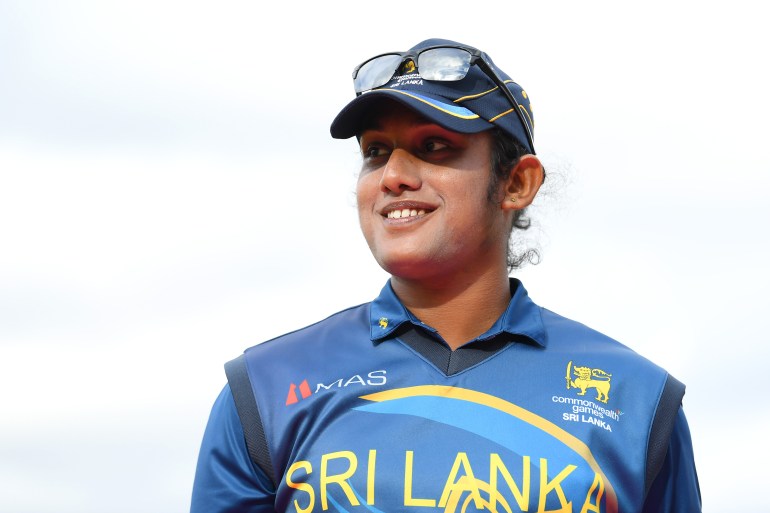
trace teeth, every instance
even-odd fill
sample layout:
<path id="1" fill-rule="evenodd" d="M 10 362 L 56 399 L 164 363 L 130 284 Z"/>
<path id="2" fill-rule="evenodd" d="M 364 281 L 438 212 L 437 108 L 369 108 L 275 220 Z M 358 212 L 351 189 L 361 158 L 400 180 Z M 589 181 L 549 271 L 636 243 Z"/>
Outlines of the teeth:
<path id="1" fill-rule="evenodd" d="M 400 210 L 395 210 L 387 213 L 387 218 L 395 219 L 421 216 L 426 214 L 426 211 L 423 209 L 418 210 L 416 209 L 404 209 Z"/>

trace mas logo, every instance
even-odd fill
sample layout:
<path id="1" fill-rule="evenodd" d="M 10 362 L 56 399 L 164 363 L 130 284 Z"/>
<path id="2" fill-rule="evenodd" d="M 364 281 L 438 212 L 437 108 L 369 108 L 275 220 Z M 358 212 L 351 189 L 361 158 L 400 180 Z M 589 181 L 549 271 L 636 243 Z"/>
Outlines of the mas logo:
<path id="1" fill-rule="evenodd" d="M 387 382 L 387 370 L 376 370 L 363 375 L 358 374 L 353 376 L 341 378 L 335 380 L 327 384 L 322 382 L 316 383 L 314 392 L 306 378 L 298 385 L 294 383 L 290 384 L 288 393 L 285 404 L 287 406 L 295 404 L 302 400 L 320 392 L 328 391 L 334 389 L 340 389 L 352 386 L 384 386 Z"/>
<path id="2" fill-rule="evenodd" d="M 294 383 L 291 383 L 290 387 L 285 404 L 288 405 L 297 403 L 300 399 L 297 393 L 298 388 L 302 399 L 305 399 L 311 395 L 312 395 L 312 391 L 311 391 L 307 380 L 303 380 L 299 387 Z"/>
<path id="3" fill-rule="evenodd" d="M 600 401 L 606 404 L 608 402 L 611 383 L 611 375 L 601 369 L 576 366 L 573 367 L 573 363 L 571 360 L 567 365 L 566 374 L 565 376 L 567 389 L 575 388 L 580 389 L 579 395 L 584 396 L 588 388 L 595 388 L 597 392 L 596 400 Z M 574 380 L 570 378 L 573 374 L 577 377 Z"/>

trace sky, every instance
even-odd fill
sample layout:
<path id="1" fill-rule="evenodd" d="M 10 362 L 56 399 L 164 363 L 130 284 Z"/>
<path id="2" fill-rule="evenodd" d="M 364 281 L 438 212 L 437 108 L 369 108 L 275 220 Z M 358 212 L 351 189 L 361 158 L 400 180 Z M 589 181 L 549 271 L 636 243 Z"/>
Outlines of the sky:
<path id="1" fill-rule="evenodd" d="M 542 263 L 515 272 L 537 303 L 614 337 L 665 368 L 688 386 L 685 401 L 706 512 L 770 510 L 764 475 L 770 452 L 765 441 L 770 421 L 764 374 L 770 355 L 767 330 L 759 328 L 767 311 L 770 157 L 767 150 L 770 81 L 765 61 L 770 38 L 754 2 L 553 2 L 419 3 L 196 1 L 0 1 L 0 511 L 12 513 L 171 513 L 187 511 L 197 453 L 211 404 L 225 382 L 222 365 L 245 348 L 376 297 L 388 277 L 373 260 L 358 229 L 353 190 L 359 163 L 355 142 L 330 139 L 328 124 L 353 95 L 350 73 L 355 65 L 374 54 L 405 49 L 430 36 L 457 40 L 487 51 L 532 97 L 536 147 L 549 176 L 531 212 L 535 225 L 525 239 L 542 250 Z"/>

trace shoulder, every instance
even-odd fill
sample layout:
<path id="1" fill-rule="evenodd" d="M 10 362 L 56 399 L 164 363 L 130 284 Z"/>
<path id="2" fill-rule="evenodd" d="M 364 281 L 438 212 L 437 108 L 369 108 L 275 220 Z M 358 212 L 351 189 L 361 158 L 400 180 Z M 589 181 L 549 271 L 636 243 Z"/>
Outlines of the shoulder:
<path id="1" fill-rule="evenodd" d="M 614 346 L 620 348 L 629 349 L 625 345 L 595 329 L 575 320 L 561 315 L 541 306 L 540 311 L 544 326 L 549 336 L 549 342 L 560 343 L 566 342 L 565 337 L 568 337 L 572 340 L 579 340 L 594 344 L 599 344 L 607 348 Z"/>
<path id="2" fill-rule="evenodd" d="M 541 307 L 540 311 L 545 330 L 548 350 L 557 353 L 566 353 L 580 355 L 596 355 L 620 364 L 643 368 L 664 375 L 666 371 L 625 344 L 591 327 Z"/>
<path id="3" fill-rule="evenodd" d="M 332 345 L 334 341 L 342 338 L 349 338 L 353 334 L 357 335 L 366 334 L 368 341 L 370 303 L 363 303 L 335 313 L 317 322 L 260 343 L 245 350 L 248 359 L 258 359 L 279 357 L 284 354 L 295 354 L 299 351 L 308 351 L 314 349 L 323 350 L 325 345 Z"/>
<path id="4" fill-rule="evenodd" d="M 646 446 L 645 461 L 645 491 L 649 489 L 653 481 L 665 466 L 664 460 L 669 452 L 672 433 L 676 434 L 676 426 L 684 426 L 681 405 L 685 390 L 685 386 L 661 367 L 636 352 L 624 344 L 594 329 L 545 309 L 540 309 L 547 337 L 547 351 L 566 364 L 567 389 L 576 388 L 583 392 L 591 387 L 599 390 L 597 399 L 607 403 L 608 396 L 612 395 L 612 404 L 617 412 L 623 412 L 624 419 L 635 419 L 634 430 L 645 439 Z"/>
<path id="5" fill-rule="evenodd" d="M 582 386 L 592 386 L 597 380 L 604 381 L 616 389 L 636 390 L 633 396 L 636 403 L 645 402 L 652 408 L 659 407 L 665 403 L 677 409 L 684 392 L 684 385 L 673 377 L 663 368 L 617 340 L 583 324 L 560 315 L 544 308 L 540 308 L 545 334 L 545 351 L 550 357 L 567 366 L 566 375 Z"/>

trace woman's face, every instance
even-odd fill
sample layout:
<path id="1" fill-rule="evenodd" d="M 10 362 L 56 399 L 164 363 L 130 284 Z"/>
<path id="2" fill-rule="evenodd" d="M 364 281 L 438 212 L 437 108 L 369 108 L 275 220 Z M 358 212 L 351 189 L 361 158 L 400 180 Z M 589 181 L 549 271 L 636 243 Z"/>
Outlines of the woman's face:
<path id="1" fill-rule="evenodd" d="M 487 265 L 504 266 L 507 243 L 507 216 L 498 202 L 489 200 L 488 190 L 492 177 L 490 166 L 490 137 L 489 133 L 463 134 L 444 129 L 406 108 L 393 104 L 386 114 L 379 115 L 372 127 L 361 132 L 360 139 L 363 162 L 357 186 L 357 201 L 361 228 L 374 257 L 385 270 L 395 276 L 410 279 L 429 279 L 441 276 L 449 278 L 456 272 L 469 272 Z"/>

